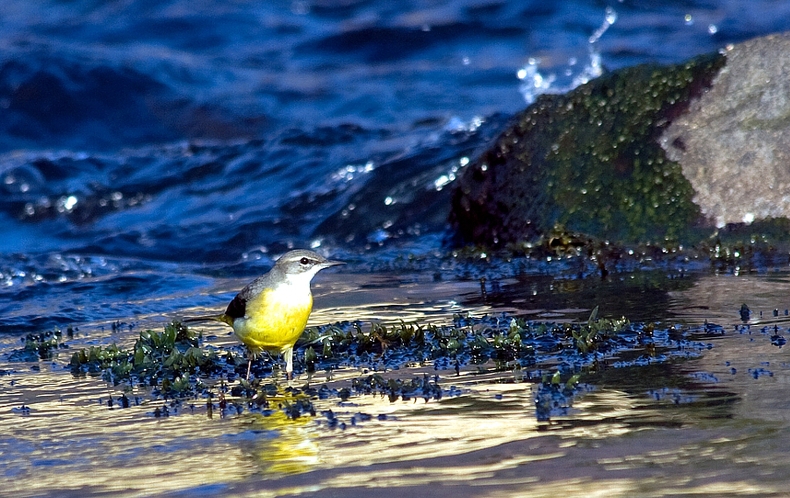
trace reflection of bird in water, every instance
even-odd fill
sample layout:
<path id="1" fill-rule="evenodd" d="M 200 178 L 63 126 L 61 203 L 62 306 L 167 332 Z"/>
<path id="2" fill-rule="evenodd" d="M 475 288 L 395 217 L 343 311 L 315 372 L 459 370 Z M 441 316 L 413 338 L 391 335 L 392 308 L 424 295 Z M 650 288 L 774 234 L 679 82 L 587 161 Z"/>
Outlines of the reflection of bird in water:
<path id="1" fill-rule="evenodd" d="M 235 334 L 249 351 L 247 377 L 249 381 L 251 363 L 263 350 L 283 354 L 286 361 L 286 376 L 290 381 L 293 370 L 293 346 L 304 330 L 312 309 L 313 302 L 310 285 L 312 279 L 317 272 L 325 268 L 344 263 L 337 261 L 331 261 L 312 251 L 304 250 L 294 250 L 283 255 L 269 272 L 245 286 L 230 303 L 224 313 L 219 315 L 184 319 L 185 322 L 211 320 L 223 322 L 233 327 Z"/>
<path id="2" fill-rule="evenodd" d="M 248 430 L 255 436 L 250 439 L 245 438 L 240 441 L 239 446 L 246 458 L 250 458 L 251 462 L 257 465 L 263 473 L 275 475 L 291 474 L 305 472 L 310 470 L 321 461 L 315 423 L 313 417 L 299 417 L 295 419 L 290 418 L 281 410 L 275 410 L 271 415 L 265 416 L 255 413 L 246 413 L 237 419 L 240 423 L 249 424 Z"/>

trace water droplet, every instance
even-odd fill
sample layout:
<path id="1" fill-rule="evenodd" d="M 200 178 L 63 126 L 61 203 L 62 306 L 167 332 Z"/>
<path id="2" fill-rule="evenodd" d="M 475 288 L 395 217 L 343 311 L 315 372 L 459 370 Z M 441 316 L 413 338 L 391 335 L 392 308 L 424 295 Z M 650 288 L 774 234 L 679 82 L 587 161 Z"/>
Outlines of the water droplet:
<path id="1" fill-rule="evenodd" d="M 66 198 L 64 203 L 64 207 L 67 211 L 71 211 L 75 206 L 78 202 L 78 198 L 72 195 Z"/>

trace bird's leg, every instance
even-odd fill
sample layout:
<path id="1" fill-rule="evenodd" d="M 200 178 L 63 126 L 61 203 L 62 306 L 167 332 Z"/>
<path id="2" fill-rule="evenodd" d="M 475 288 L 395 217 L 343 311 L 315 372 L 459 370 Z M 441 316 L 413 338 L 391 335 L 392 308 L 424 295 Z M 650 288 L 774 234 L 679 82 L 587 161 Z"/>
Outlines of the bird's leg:
<path id="1" fill-rule="evenodd" d="M 253 359 L 257 359 L 258 355 L 258 352 L 254 351 L 248 347 L 247 349 L 248 353 L 248 366 L 246 379 L 249 383 L 251 371 L 251 366 Z"/>
<path id="2" fill-rule="evenodd" d="M 293 346 L 291 346 L 286 348 L 283 353 L 286 361 L 286 379 L 290 384 L 293 379 Z"/>

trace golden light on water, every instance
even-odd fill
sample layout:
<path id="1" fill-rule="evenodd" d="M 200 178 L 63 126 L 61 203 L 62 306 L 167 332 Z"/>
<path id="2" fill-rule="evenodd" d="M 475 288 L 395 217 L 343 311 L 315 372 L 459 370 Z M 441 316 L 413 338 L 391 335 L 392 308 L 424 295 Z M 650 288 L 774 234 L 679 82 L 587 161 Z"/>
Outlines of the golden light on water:
<path id="1" fill-rule="evenodd" d="M 321 460 L 320 449 L 317 443 L 318 432 L 312 419 L 305 417 L 290 420 L 283 411 L 277 411 L 268 416 L 255 413 L 249 413 L 238 417 L 238 425 L 247 428 L 243 434 L 249 434 L 249 437 L 240 437 L 239 447 L 248 461 L 255 463 L 259 474 L 278 476 L 305 472 L 319 465 Z"/>
<path id="2" fill-rule="evenodd" d="M 771 493 L 786 490 L 784 477 L 787 386 L 790 371 L 782 351 L 768 342 L 757 344 L 749 336 L 728 334 L 700 358 L 687 363 L 688 372 L 702 371 L 720 380 L 698 392 L 684 391 L 673 401 L 671 388 L 661 400 L 633 384 L 601 385 L 576 398 L 568 415 L 539 423 L 535 416 L 535 386 L 511 372 L 493 372 L 491 364 L 455 372 L 435 372 L 430 363 L 385 374 L 402 377 L 440 374 L 439 384 L 449 393 L 439 400 L 390 401 L 385 396 L 369 395 L 312 400 L 318 415 L 290 419 L 276 405 L 292 402 L 284 392 L 270 399 L 271 414 L 228 411 L 207 416 L 205 398 L 187 401 L 165 418 L 152 415 L 163 401 L 149 401 L 146 391 L 129 391 L 130 408 L 108 407 L 109 396 L 117 399 L 122 390 L 95 378 L 73 378 L 66 366 L 70 351 L 53 361 L 34 364 L 1 362 L 0 390 L 0 463 L 5 481 L 2 493 L 17 496 L 81 496 L 97 492 L 118 496 L 157 495 L 249 496 L 318 495 L 367 496 L 389 490 L 385 497 L 447 485 L 463 496 L 660 496 L 664 493 Z M 316 310 L 313 319 L 323 324 L 344 313 L 386 320 L 412 316 L 447 323 L 455 310 L 451 300 L 426 301 L 415 292 L 408 306 L 399 300 L 351 304 L 334 303 Z M 74 346 L 132 341 L 136 331 L 93 333 L 74 339 Z M 340 388 L 362 372 L 351 368 L 313 375 L 312 384 Z M 705 285 L 693 286 L 682 299 L 714 306 Z M 218 336 L 209 343 L 220 346 L 236 342 L 221 328 L 205 330 Z M 765 287 L 760 299 L 770 302 L 769 291 L 783 300 L 784 288 Z M 755 379 L 747 370 L 759 364 L 773 373 Z M 710 283 L 722 295 L 727 291 L 719 281 Z M 324 411 L 331 410 L 339 424 L 331 424 Z M 730 294 L 727 303 L 739 298 Z"/>

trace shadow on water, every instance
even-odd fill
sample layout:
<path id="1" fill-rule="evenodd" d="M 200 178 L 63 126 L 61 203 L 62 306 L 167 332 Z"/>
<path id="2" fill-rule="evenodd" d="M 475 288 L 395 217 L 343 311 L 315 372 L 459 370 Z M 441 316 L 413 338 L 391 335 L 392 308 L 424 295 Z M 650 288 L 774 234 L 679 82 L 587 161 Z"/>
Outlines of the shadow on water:
<path id="1" fill-rule="evenodd" d="M 682 292 L 692 287 L 699 278 L 697 274 L 682 274 L 665 271 L 646 271 L 610 275 L 605 278 L 593 275 L 582 278 L 558 278 L 550 275 L 526 276 L 501 282 L 480 282 L 480 292 L 465 299 L 464 304 L 474 306 L 487 305 L 496 308 L 507 308 L 548 318 L 552 316 L 549 311 L 561 310 L 560 314 L 580 319 L 586 319 L 591 309 L 598 305 L 602 315 L 616 317 L 624 316 L 633 321 L 663 321 L 674 317 L 671 307 L 673 293 Z"/>

